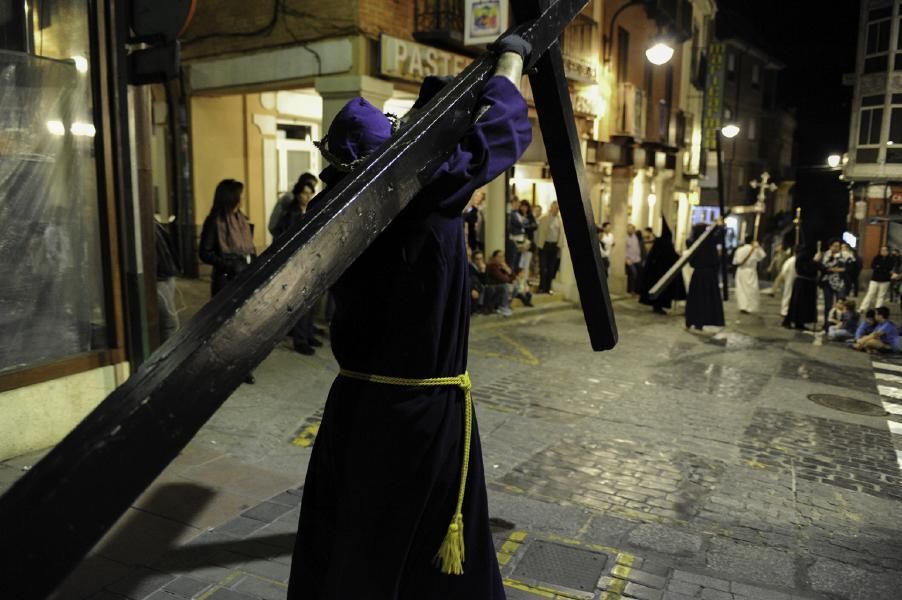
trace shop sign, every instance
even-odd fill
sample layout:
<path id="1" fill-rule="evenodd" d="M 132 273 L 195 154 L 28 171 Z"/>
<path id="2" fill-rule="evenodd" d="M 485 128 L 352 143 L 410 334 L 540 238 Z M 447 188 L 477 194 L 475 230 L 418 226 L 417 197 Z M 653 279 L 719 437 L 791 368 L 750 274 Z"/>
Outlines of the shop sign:
<path id="1" fill-rule="evenodd" d="M 723 84 L 725 76 L 725 45 L 721 43 L 713 43 L 709 45 L 707 57 L 707 72 L 703 119 L 702 118 L 703 140 L 703 148 L 710 150 L 716 150 L 716 134 L 722 125 L 722 104 L 724 93 Z"/>
<path id="2" fill-rule="evenodd" d="M 445 51 L 429 46 L 383 34 L 380 38 L 380 74 L 385 77 L 394 78 L 417 82 L 421 82 L 426 76 L 453 76 L 458 74 L 462 71 L 472 62 L 471 58 Z"/>
<path id="3" fill-rule="evenodd" d="M 464 41 L 465 45 L 476 45 L 493 43 L 508 27 L 508 0 L 465 0 L 465 22 Z"/>

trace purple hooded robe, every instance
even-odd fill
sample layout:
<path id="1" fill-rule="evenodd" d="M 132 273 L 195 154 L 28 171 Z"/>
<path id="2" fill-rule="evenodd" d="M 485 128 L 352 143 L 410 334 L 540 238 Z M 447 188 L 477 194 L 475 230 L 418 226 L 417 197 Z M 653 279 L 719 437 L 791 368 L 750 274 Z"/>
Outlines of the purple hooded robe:
<path id="1" fill-rule="evenodd" d="M 466 555 L 463 575 L 444 575 L 433 563 L 456 507 L 461 469 L 464 423 L 463 392 L 455 387 L 405 387 L 367 382 L 338 376 L 331 387 L 308 468 L 288 595 L 289 600 L 501 600 L 505 598 L 490 531 L 480 442 L 475 417 L 463 512 Z M 424 189 L 332 288 L 336 306 L 331 328 L 332 350 L 341 368 L 364 373 L 409 378 L 456 376 L 466 372 L 470 302 L 462 212 L 473 192 L 512 166 L 531 142 L 531 128 L 524 99 L 509 80 L 496 76 L 485 83 L 481 103 L 490 107 L 467 132 Z"/>

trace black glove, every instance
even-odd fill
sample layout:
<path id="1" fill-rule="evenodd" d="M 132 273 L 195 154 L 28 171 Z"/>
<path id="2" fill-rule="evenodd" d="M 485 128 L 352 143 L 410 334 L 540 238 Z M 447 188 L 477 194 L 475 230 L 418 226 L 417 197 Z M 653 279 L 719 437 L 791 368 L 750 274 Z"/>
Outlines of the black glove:
<path id="1" fill-rule="evenodd" d="M 532 48 L 531 44 L 517 34 L 511 34 L 497 40 L 489 46 L 489 50 L 499 55 L 506 52 L 513 52 L 517 54 L 526 62 Z"/>

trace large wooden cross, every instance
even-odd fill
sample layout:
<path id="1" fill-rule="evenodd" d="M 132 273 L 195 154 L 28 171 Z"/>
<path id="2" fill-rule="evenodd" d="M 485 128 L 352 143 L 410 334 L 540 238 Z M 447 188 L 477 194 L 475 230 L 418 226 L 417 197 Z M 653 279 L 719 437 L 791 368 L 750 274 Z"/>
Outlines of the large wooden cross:
<path id="1" fill-rule="evenodd" d="M 241 383 L 246 373 L 259 364 L 293 325 L 363 252 L 413 198 L 470 126 L 482 86 L 493 74 L 496 58 L 486 53 L 439 93 L 407 126 L 322 197 L 319 210 L 294 233 L 273 244 L 242 274 L 200 311 L 0 499 L 0 576 L 4 598 L 42 598 L 57 586 Z M 535 69 L 530 77 L 591 342 L 594 350 L 610 349 L 616 342 L 617 334 L 583 173 L 583 167 L 558 40 L 566 25 L 586 6 L 587 0 L 524 0 L 513 4 L 520 24 L 516 32 L 533 45 L 526 69 Z"/>

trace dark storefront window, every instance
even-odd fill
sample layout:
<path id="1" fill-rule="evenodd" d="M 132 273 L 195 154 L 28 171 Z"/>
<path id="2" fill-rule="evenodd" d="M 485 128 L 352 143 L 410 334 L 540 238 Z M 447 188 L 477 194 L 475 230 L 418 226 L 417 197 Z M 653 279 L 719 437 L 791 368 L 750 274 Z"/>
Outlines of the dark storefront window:
<path id="1" fill-rule="evenodd" d="M 101 230 L 94 137 L 92 85 L 89 69 L 91 62 L 87 0 L 47 0 L 25 4 L 19 11 L 17 2 L 0 2 L 0 218 L 3 224 L 0 237 L 0 373 L 106 348 L 105 276 L 101 256 Z"/>

